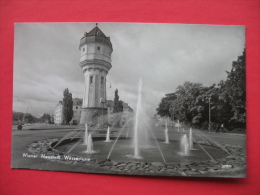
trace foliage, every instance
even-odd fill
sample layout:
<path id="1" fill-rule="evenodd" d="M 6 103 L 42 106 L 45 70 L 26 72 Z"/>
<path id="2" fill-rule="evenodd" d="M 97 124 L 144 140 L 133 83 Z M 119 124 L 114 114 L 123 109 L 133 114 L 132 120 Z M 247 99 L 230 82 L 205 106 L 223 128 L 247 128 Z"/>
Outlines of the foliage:
<path id="1" fill-rule="evenodd" d="M 163 97 L 161 101 L 158 106 L 160 106 L 155 110 L 157 110 L 157 114 L 163 117 L 169 117 L 173 118 L 172 117 L 170 110 L 170 106 L 173 100 L 174 101 L 176 99 L 176 95 L 173 93 L 171 94 L 170 94 L 165 97 Z"/>
<path id="2" fill-rule="evenodd" d="M 66 88 L 63 93 L 63 111 L 64 121 L 66 124 L 70 124 L 68 123 L 72 120 L 73 114 L 73 105 L 72 94 L 70 93 L 68 88 Z"/>
<path id="3" fill-rule="evenodd" d="M 246 61 L 245 55 L 245 51 L 244 49 L 243 55 L 238 57 L 237 61 L 233 61 L 231 71 L 226 73 L 228 74 L 226 84 L 225 82 L 225 87 L 227 95 L 230 100 L 230 105 L 231 103 L 233 113 L 233 117 L 230 119 L 236 123 L 245 124 L 246 120 L 246 103 L 245 105 L 246 99 L 246 95 L 245 74 L 245 59 Z"/>
<path id="4" fill-rule="evenodd" d="M 53 118 L 50 114 L 46 113 L 45 112 L 41 118 L 40 117 L 41 121 L 41 122 L 50 124 L 54 123 Z"/>
<path id="5" fill-rule="evenodd" d="M 123 103 L 120 99 L 119 101 L 118 89 L 116 89 L 115 92 L 114 104 L 113 109 L 113 113 L 123 112 Z"/>
<path id="6" fill-rule="evenodd" d="M 13 121 L 19 122 L 30 123 L 35 123 L 39 121 L 40 120 L 31 114 L 30 113 L 14 112 L 13 112 Z"/>
<path id="7" fill-rule="evenodd" d="M 245 79 L 245 50 L 242 56 L 239 56 L 237 60 L 232 63 L 232 68 L 230 72 L 227 72 L 227 81 L 220 81 L 217 85 L 213 84 L 212 86 L 206 87 L 199 83 L 186 82 L 182 85 L 179 85 L 171 97 L 167 96 L 162 98 L 157 110 L 157 114 L 163 117 L 168 116 L 172 117 L 172 119 L 177 119 L 183 122 L 187 122 L 196 127 L 205 128 L 210 120 L 210 126 L 214 129 L 218 129 L 221 124 L 230 129 L 239 128 L 245 128 L 246 118 L 246 107 L 245 102 L 246 102 Z"/>
<path id="8" fill-rule="evenodd" d="M 13 112 L 13 121 L 22 121 L 24 117 L 25 114 L 21 112 Z"/>
<path id="9" fill-rule="evenodd" d="M 114 104 L 113 109 L 113 118 L 114 124 L 112 125 L 116 126 L 120 126 L 120 122 L 122 117 L 123 109 L 123 101 L 119 100 L 118 89 L 116 89 L 115 92 Z"/>

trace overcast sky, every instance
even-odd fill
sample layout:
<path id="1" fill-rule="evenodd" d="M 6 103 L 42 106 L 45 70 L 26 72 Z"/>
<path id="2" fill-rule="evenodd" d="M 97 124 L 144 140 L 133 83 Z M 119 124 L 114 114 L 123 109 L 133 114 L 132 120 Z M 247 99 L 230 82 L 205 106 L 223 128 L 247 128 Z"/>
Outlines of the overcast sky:
<path id="1" fill-rule="evenodd" d="M 186 81 L 198 82 L 208 86 L 226 79 L 226 71 L 231 69 L 232 62 L 242 53 L 245 46 L 245 27 L 238 26 L 197 25 L 175 24 L 152 24 L 120 23 L 99 23 L 98 25 L 105 35 L 110 37 L 113 46 L 112 61 L 112 67 L 107 76 L 107 80 L 111 82 L 112 89 L 107 82 L 107 100 L 113 100 L 115 88 L 119 90 L 120 99 L 127 103 L 136 111 L 137 91 L 138 83 L 141 77 L 143 84 L 143 98 L 146 104 L 147 112 L 151 115 L 155 114 L 160 100 L 164 95 L 175 91 L 177 86 L 182 84 Z M 79 43 L 85 32 L 89 32 L 95 27 L 95 23 L 17 23 L 15 27 L 14 78 L 14 87 L 13 110 L 32 113 L 38 117 L 44 113 L 53 114 L 55 105 L 63 98 L 63 90 L 68 87 L 74 98 L 83 98 L 84 79 L 82 71 L 79 65 Z"/>

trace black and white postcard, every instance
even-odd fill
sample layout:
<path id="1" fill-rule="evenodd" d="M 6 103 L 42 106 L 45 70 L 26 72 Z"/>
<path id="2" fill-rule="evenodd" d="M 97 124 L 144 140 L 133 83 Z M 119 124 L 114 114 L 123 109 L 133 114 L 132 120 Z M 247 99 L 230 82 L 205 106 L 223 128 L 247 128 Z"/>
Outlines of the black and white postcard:
<path id="1" fill-rule="evenodd" d="M 214 25 L 133 23 L 16 23 L 14 42 L 13 109 L 12 144 L 12 168 L 107 174 L 167 176 L 216 177 L 246 178 L 246 133 L 245 36 L 245 26 Z"/>

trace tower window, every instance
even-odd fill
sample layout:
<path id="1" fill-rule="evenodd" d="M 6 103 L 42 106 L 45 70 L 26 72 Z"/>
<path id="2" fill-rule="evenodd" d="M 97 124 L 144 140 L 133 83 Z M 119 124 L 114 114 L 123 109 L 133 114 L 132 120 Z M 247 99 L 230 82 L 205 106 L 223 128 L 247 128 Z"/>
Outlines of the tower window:
<path id="1" fill-rule="evenodd" d="M 85 48 L 83 48 L 83 53 L 85 50 Z"/>
<path id="2" fill-rule="evenodd" d="M 103 86 L 104 82 L 104 77 L 101 77 L 101 83 Z"/>
<path id="3" fill-rule="evenodd" d="M 94 83 L 93 82 L 93 76 L 90 76 L 90 84 Z"/>
<path id="4" fill-rule="evenodd" d="M 100 46 L 99 47 L 98 45 L 97 50 L 100 50 Z"/>

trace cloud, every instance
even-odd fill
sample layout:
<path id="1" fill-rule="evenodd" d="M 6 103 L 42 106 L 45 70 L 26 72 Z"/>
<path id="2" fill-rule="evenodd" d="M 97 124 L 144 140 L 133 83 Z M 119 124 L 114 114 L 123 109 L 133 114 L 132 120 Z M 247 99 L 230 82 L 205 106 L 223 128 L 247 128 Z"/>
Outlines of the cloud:
<path id="1" fill-rule="evenodd" d="M 112 88 L 107 87 L 107 99 L 114 99 L 114 91 L 118 88 L 120 98 L 135 109 L 137 98 L 137 89 L 139 78 L 143 80 L 143 94 L 149 115 L 153 115 L 162 97 L 167 93 L 173 92 L 177 86 L 182 84 L 186 81 L 198 82 L 208 86 L 226 78 L 225 71 L 231 69 L 232 61 L 242 54 L 245 44 L 245 28 L 241 26 L 193 25 L 173 24 L 144 24 L 122 23 L 100 23 L 98 27 L 110 38 L 113 45 L 112 62 L 112 67 L 106 78 L 112 83 Z M 15 27 L 14 84 L 14 96 L 19 97 L 20 101 L 14 101 L 14 110 L 23 111 L 32 106 L 37 114 L 48 112 L 50 108 L 54 109 L 54 107 L 62 97 L 63 90 L 68 87 L 74 97 L 83 98 L 84 79 L 82 71 L 79 66 L 79 42 L 84 33 L 89 31 L 96 25 L 92 23 L 18 23 Z"/>

